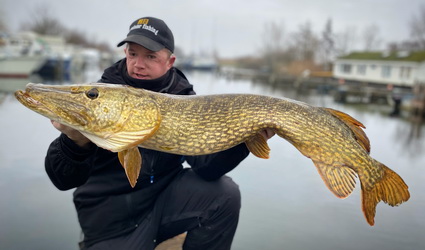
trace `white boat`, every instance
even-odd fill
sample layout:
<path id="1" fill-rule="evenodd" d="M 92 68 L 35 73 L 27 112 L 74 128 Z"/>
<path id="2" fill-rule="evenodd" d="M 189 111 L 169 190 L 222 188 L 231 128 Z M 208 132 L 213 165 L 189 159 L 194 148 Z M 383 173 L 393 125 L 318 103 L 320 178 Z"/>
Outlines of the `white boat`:
<path id="1" fill-rule="evenodd" d="M 28 79 L 38 77 L 46 81 L 58 82 L 83 81 L 97 81 L 104 68 L 109 67 L 113 62 L 109 54 L 101 54 L 98 50 L 85 48 L 77 45 L 68 44 L 63 36 L 54 36 L 42 35 L 27 31 L 14 34 L 9 34 L 0 32 L 0 84 L 6 82 L 12 82 L 11 79 Z M 90 75 L 86 72 L 96 72 Z"/>
<path id="2" fill-rule="evenodd" d="M 35 55 L 31 56 L 21 55 L 23 56 L 4 57 L 0 59 L 0 78 L 29 78 L 32 74 L 40 69 L 44 64 L 46 60 L 45 56 Z"/>
<path id="3" fill-rule="evenodd" d="M 36 34 L 31 32 L 24 32 L 11 36 L 4 33 L 0 34 L 0 78 L 28 78 L 34 72 L 35 72 L 41 68 L 45 62 L 47 58 L 42 52 L 43 49 L 41 45 L 36 42 Z"/>

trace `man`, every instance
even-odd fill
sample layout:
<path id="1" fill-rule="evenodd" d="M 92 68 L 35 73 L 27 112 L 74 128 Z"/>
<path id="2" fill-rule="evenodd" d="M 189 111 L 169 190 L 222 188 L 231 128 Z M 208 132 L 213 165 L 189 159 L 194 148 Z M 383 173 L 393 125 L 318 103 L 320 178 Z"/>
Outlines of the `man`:
<path id="1" fill-rule="evenodd" d="M 84 238 L 80 245 L 82 249 L 152 249 L 162 241 L 188 231 L 183 249 L 230 249 L 238 221 L 240 206 L 240 195 L 238 187 L 230 178 L 224 175 L 238 165 L 249 153 L 246 146 L 242 144 L 228 150 L 211 155 L 186 157 L 140 148 L 143 159 L 143 166 L 136 186 L 131 188 L 116 154 L 98 147 L 91 142 L 79 132 L 56 122 L 52 121 L 53 126 L 63 133 L 49 146 L 45 162 L 46 171 L 54 185 L 61 190 L 75 188 L 74 201 Z M 174 49 L 174 40 L 172 32 L 162 20 L 151 17 L 139 18 L 131 24 L 129 34 L 118 46 L 126 45 L 124 58 L 105 70 L 100 82 L 125 84 L 164 93 L 183 95 L 195 94 L 193 88 L 182 72 L 172 66 L 175 62 Z M 262 131 L 264 137 L 269 138 L 272 134 L 268 131 Z M 184 161 L 188 162 L 190 169 L 181 167 Z"/>

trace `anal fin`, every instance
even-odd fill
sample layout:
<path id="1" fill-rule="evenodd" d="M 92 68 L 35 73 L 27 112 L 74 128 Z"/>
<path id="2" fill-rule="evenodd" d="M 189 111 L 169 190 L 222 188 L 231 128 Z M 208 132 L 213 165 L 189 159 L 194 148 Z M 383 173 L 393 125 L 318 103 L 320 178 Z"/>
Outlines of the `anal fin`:
<path id="1" fill-rule="evenodd" d="M 138 177 L 140 173 L 142 162 L 142 160 L 140 152 L 137 146 L 132 148 L 128 149 L 118 152 L 118 157 L 121 164 L 124 167 L 127 177 L 132 188 L 134 188 L 137 182 Z"/>
<path id="2" fill-rule="evenodd" d="M 355 187 L 356 182 L 355 179 L 356 175 L 355 171 L 348 167 L 341 165 L 328 165 L 318 161 L 314 161 L 314 163 L 317 168 L 320 175 L 328 188 L 339 198 L 346 198 L 351 194 Z"/>
<path id="3" fill-rule="evenodd" d="M 265 138 L 259 133 L 247 141 L 245 143 L 250 152 L 256 156 L 260 158 L 267 159 L 269 158 L 269 155 L 270 149 Z"/>

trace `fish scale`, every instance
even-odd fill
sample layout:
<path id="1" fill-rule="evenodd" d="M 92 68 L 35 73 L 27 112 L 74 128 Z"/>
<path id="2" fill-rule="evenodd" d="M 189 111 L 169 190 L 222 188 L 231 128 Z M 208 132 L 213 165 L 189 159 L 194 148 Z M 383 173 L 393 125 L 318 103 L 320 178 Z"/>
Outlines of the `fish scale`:
<path id="1" fill-rule="evenodd" d="M 344 198 L 351 194 L 355 187 L 356 176 L 360 179 L 362 195 L 362 209 L 368 223 L 373 226 L 377 203 L 383 201 L 391 206 L 396 206 L 410 199 L 408 187 L 399 175 L 369 155 L 370 147 L 369 140 L 363 130 L 363 124 L 345 113 L 332 109 L 316 107 L 290 99 L 248 94 L 234 94 L 191 96 L 178 96 L 158 93 L 116 84 L 55 85 L 29 84 L 25 91 L 16 91 L 15 96 L 23 105 L 40 114 L 78 130 L 98 146 L 118 153 L 118 157 L 125 170 L 131 186 L 135 186 L 143 163 L 137 146 L 182 155 L 204 155 L 222 151 L 243 143 L 257 157 L 268 158 L 270 149 L 260 131 L 271 128 L 279 136 L 287 140 L 305 156 L 312 160 L 327 187 L 339 198 Z"/>

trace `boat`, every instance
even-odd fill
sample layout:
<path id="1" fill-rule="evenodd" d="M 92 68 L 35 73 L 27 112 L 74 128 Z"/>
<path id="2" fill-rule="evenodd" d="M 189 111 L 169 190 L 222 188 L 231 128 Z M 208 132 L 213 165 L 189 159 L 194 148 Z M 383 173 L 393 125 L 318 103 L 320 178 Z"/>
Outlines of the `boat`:
<path id="1" fill-rule="evenodd" d="M 208 56 L 190 56 L 188 57 L 184 57 L 180 60 L 176 62 L 176 67 L 180 68 L 184 70 L 196 70 L 209 71 L 213 71 L 218 69 L 218 65 L 217 61 L 214 57 Z"/>
<path id="2" fill-rule="evenodd" d="M 42 35 L 32 32 L 22 32 L 11 34 L 0 32 L 0 85 L 11 85 L 12 87 L 7 90 L 14 89 L 14 85 L 23 85 L 20 83 L 36 79 L 40 79 L 44 82 L 60 83 L 67 82 L 76 82 L 97 81 L 104 68 L 108 67 L 113 63 L 112 59 L 112 55 L 107 52 L 103 53 L 96 49 L 87 48 L 77 45 L 67 43 L 63 36 Z M 4 86 L 0 86 L 1 92 Z"/>
<path id="3" fill-rule="evenodd" d="M 0 78 L 28 78 L 42 67 L 46 61 L 46 56 L 42 54 L 42 47 L 36 43 L 36 34 L 29 32 L 24 32 L 11 36 L 5 33 L 0 33 Z"/>
<path id="4" fill-rule="evenodd" d="M 0 58 L 0 78 L 30 78 L 31 75 L 39 70 L 44 64 L 46 60 L 45 56 L 37 55 L 30 56 L 24 55 L 20 55 L 22 56 L 6 57 Z"/>

